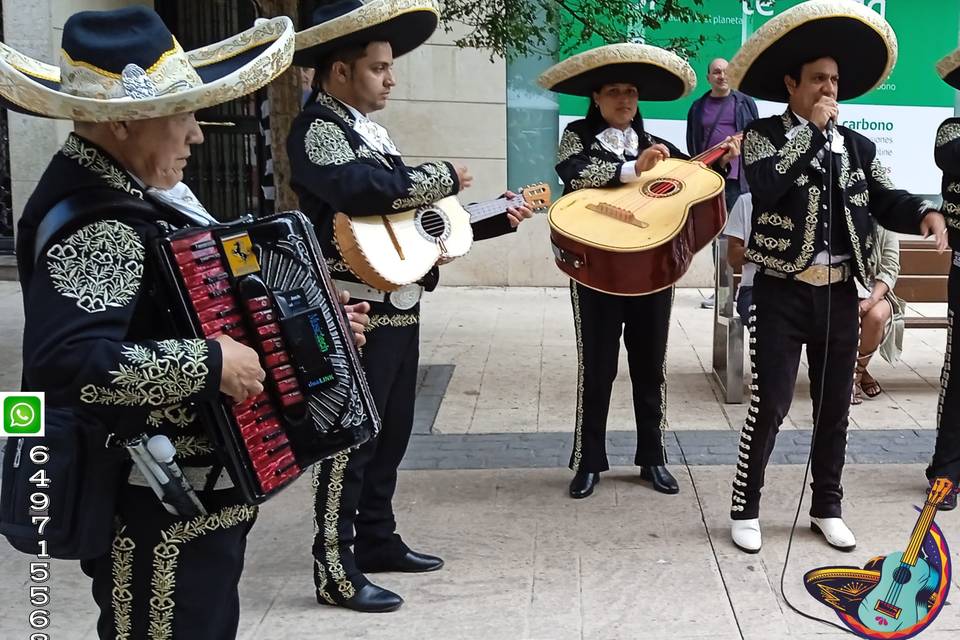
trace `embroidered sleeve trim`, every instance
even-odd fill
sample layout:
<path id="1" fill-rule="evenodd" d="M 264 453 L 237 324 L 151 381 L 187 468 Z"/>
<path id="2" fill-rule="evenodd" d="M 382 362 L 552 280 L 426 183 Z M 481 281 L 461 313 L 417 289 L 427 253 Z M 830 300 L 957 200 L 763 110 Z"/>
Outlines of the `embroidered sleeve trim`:
<path id="1" fill-rule="evenodd" d="M 203 390 L 209 371 L 205 361 L 208 350 L 206 341 L 201 339 L 167 340 L 159 342 L 157 351 L 142 345 L 124 346 L 122 353 L 125 362 L 119 363 L 118 369 L 108 373 L 113 377 L 109 386 L 85 385 L 81 390 L 82 403 L 121 406 L 160 406 L 176 404 Z"/>
<path id="2" fill-rule="evenodd" d="M 452 194 L 455 182 L 449 166 L 442 162 L 428 162 L 410 170 L 409 175 L 411 184 L 408 190 L 408 196 L 396 199 L 391 205 L 394 210 L 400 210 L 427 205 Z"/>
<path id="3" fill-rule="evenodd" d="M 952 142 L 960 137 L 960 124 L 956 123 L 945 123 L 938 129 L 936 137 L 935 146 L 940 147 Z"/>
<path id="4" fill-rule="evenodd" d="M 147 418 L 147 423 L 152 426 L 159 427 L 166 425 L 182 428 L 187 426 L 195 420 L 196 414 L 188 407 L 184 405 L 172 405 L 164 408 L 152 410 Z"/>
<path id="5" fill-rule="evenodd" d="M 580 171 L 579 177 L 571 180 L 570 186 L 575 190 L 590 188 L 601 187 L 607 185 L 619 171 L 620 163 L 602 161 L 592 158 L 589 164 Z"/>
<path id="6" fill-rule="evenodd" d="M 748 130 L 743 145 L 743 156 L 745 165 L 751 165 L 759 161 L 776 155 L 777 151 L 772 142 L 766 137 L 754 130 Z"/>
<path id="7" fill-rule="evenodd" d="M 858 182 L 866 180 L 865 172 L 862 168 L 858 168 L 851 173 L 847 182 L 845 186 L 850 187 Z"/>
<path id="8" fill-rule="evenodd" d="M 812 142 L 812 129 L 809 127 L 803 127 L 778 153 L 780 159 L 775 167 L 778 173 L 782 175 L 786 174 L 802 155 L 809 150 Z"/>
<path id="9" fill-rule="evenodd" d="M 885 168 L 879 160 L 874 159 L 870 166 L 871 175 L 876 182 L 886 189 L 893 190 L 896 188 L 889 176 L 888 170 Z"/>
<path id="10" fill-rule="evenodd" d="M 318 166 L 338 166 L 354 161 L 356 157 L 345 134 L 339 125 L 325 120 L 315 120 L 310 126 L 305 136 L 305 147 L 309 160 Z"/>
<path id="11" fill-rule="evenodd" d="M 869 193 L 866 191 L 861 191 L 863 192 L 856 193 L 849 196 L 849 201 L 859 207 L 866 207 L 869 203 Z"/>
<path id="12" fill-rule="evenodd" d="M 105 311 L 108 307 L 121 308 L 132 302 L 139 291 L 144 265 L 145 251 L 139 236 L 132 227 L 117 221 L 101 221 L 82 227 L 62 241 L 51 246 L 46 253 L 46 265 L 53 287 L 63 296 L 75 300 L 78 307 L 89 314 Z"/>
<path id="13" fill-rule="evenodd" d="M 575 132 L 568 130 L 564 131 L 558 148 L 557 157 L 558 164 L 583 151 L 583 146 L 579 136 Z"/>

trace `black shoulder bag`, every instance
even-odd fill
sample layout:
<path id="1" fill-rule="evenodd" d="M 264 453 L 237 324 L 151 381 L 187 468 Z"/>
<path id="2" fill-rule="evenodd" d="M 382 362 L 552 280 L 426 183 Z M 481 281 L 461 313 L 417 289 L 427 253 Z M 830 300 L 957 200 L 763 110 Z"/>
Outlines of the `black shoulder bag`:
<path id="1" fill-rule="evenodd" d="M 108 552 L 112 543 L 117 494 L 130 467 L 129 456 L 124 448 L 110 445 L 108 427 L 81 407 L 46 407 L 45 412 L 45 435 L 41 437 L 14 437 L 7 439 L 0 470 L 0 531 L 18 551 L 33 555 L 43 552 L 57 559 L 86 559 L 98 557 Z M 35 264 L 48 243 L 61 231 L 95 215 L 101 217 L 115 209 L 120 213 L 138 209 L 140 203 L 131 201 L 109 202 L 88 193 L 71 196 L 54 206 L 44 217 L 37 230 L 33 256 Z"/>

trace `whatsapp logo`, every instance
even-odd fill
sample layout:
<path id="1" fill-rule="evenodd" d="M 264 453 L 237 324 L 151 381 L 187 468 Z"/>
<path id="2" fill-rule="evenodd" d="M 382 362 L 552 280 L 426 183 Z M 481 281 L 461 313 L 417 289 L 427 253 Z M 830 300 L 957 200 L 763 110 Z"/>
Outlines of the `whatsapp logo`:
<path id="1" fill-rule="evenodd" d="M 16 436 L 43 436 L 43 394 L 25 394 L 3 393 L 2 398 L 2 415 L 3 435 Z"/>

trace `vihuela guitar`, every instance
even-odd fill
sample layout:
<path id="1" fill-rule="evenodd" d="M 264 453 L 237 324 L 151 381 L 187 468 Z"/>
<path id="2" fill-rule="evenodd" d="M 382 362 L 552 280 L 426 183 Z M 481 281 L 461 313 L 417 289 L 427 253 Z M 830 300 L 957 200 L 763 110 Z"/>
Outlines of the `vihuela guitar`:
<path id="1" fill-rule="evenodd" d="M 724 155 L 727 150 L 720 144 L 687 161 L 673 158 L 662 159 L 652 170 L 643 172 L 639 180 L 618 187 L 577 190 L 561 197 L 549 209 L 552 248 L 558 267 L 573 279 L 593 289 L 620 295 L 645 295 L 672 286 L 687 271 L 695 254 L 713 240 L 722 230 L 727 217 L 724 195 L 725 179 L 707 166 Z"/>
<path id="2" fill-rule="evenodd" d="M 549 184 L 539 183 L 521 189 L 519 195 L 511 199 L 503 198 L 462 206 L 456 197 L 450 196 L 429 205 L 395 214 L 353 217 L 337 212 L 334 222 L 334 236 L 342 257 L 354 274 L 366 283 L 381 290 L 392 291 L 404 285 L 418 281 L 442 258 L 449 259 L 460 257 L 468 252 L 473 242 L 472 223 L 503 214 L 509 208 L 524 204 L 535 210 L 549 207 L 551 196 Z"/>
<path id="3" fill-rule="evenodd" d="M 892 632 L 913 627 L 927 615 L 930 607 L 929 598 L 936 590 L 940 581 L 940 573 L 919 555 L 924 539 L 930 530 L 939 506 L 954 488 L 952 482 L 945 478 L 938 478 L 934 482 L 912 533 L 906 551 L 889 554 L 882 561 L 879 581 L 863 598 L 859 605 L 858 616 L 863 625 L 875 631 Z"/>

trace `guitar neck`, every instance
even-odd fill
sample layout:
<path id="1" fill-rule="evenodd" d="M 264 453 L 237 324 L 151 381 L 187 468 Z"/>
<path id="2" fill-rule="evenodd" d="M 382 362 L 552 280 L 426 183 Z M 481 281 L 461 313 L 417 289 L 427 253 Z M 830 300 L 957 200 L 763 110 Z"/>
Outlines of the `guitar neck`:
<path id="1" fill-rule="evenodd" d="M 724 156 L 727 150 L 724 146 L 724 141 L 706 150 L 690 159 L 693 161 L 699 161 L 709 166 Z M 738 133 L 733 136 L 739 138 L 743 135 Z"/>
<path id="2" fill-rule="evenodd" d="M 521 206 L 524 202 L 524 198 L 521 194 L 512 198 L 508 198 L 504 197 L 493 200 L 470 204 L 463 207 L 469 213 L 471 224 L 500 215 L 506 212 L 508 208 Z"/>
<path id="3" fill-rule="evenodd" d="M 927 502 L 921 512 L 911 536 L 909 544 L 902 557 L 902 562 L 911 566 L 915 566 L 924 540 L 932 525 L 938 506 Z"/>

